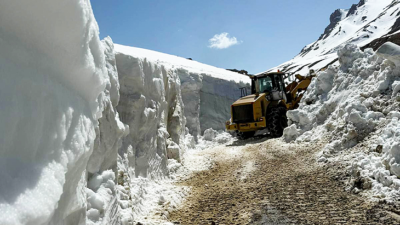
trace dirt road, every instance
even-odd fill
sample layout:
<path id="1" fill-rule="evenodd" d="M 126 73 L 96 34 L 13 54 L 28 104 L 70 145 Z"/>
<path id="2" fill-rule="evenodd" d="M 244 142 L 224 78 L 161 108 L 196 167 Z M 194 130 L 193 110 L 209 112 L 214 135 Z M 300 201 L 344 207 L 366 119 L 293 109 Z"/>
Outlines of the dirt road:
<path id="1" fill-rule="evenodd" d="M 177 224 L 343 224 L 399 224 L 398 208 L 394 205 L 366 202 L 359 196 L 345 191 L 343 180 L 349 178 L 345 176 L 343 165 L 319 165 L 315 160 L 315 153 L 321 148 L 322 144 L 307 145 L 287 144 L 275 139 L 266 139 L 253 140 L 244 145 L 245 142 L 238 142 L 220 149 L 201 152 L 214 161 L 212 169 L 199 172 L 178 184 L 192 187 L 191 194 L 181 208 L 171 214 L 169 220 Z"/>

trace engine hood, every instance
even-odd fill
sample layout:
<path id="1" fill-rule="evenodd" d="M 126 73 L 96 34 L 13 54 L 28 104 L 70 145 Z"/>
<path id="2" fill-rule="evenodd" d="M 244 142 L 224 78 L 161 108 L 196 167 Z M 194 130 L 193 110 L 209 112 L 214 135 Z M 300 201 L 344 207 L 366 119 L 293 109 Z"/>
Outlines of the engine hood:
<path id="1" fill-rule="evenodd" d="M 234 102 L 232 105 L 242 105 L 251 104 L 255 102 L 259 99 L 263 97 L 265 97 L 266 94 L 265 93 L 261 93 L 257 98 L 255 94 L 254 94 L 243 97 Z"/>

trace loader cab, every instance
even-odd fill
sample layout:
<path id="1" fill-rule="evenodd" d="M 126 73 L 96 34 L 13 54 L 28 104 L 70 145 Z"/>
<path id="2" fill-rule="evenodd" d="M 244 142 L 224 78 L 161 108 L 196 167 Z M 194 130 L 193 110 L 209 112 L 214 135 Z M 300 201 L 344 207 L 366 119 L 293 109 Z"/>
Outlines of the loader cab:
<path id="1" fill-rule="evenodd" d="M 275 72 L 273 73 L 269 73 L 261 74 L 252 78 L 252 94 L 262 93 L 266 93 L 267 99 L 270 101 L 287 100 L 287 97 L 285 91 L 286 91 L 283 77 L 284 77 L 285 73 L 279 72 Z"/>

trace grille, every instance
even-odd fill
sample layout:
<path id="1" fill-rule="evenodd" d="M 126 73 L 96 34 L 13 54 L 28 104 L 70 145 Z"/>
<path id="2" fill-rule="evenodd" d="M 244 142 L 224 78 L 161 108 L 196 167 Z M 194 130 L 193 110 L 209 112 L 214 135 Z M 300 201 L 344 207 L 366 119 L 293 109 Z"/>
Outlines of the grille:
<path id="1" fill-rule="evenodd" d="M 254 122 L 253 113 L 253 107 L 252 103 L 247 105 L 234 106 L 232 107 L 233 121 L 235 123 Z"/>

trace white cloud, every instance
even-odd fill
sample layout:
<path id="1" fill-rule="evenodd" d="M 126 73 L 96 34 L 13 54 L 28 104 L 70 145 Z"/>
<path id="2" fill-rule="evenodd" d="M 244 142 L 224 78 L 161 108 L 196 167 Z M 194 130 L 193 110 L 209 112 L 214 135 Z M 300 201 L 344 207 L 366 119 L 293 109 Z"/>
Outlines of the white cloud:
<path id="1" fill-rule="evenodd" d="M 210 45 L 208 46 L 209 48 L 224 49 L 229 47 L 240 43 L 237 39 L 236 37 L 229 37 L 229 34 L 225 32 L 222 32 L 224 33 L 214 35 L 209 41 Z"/>

